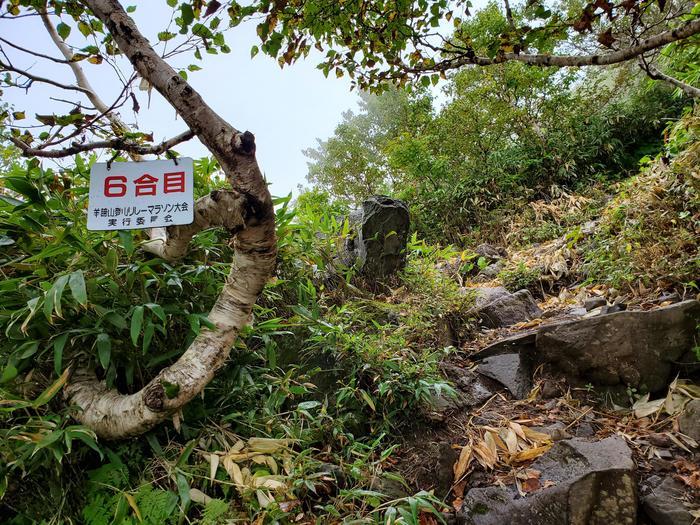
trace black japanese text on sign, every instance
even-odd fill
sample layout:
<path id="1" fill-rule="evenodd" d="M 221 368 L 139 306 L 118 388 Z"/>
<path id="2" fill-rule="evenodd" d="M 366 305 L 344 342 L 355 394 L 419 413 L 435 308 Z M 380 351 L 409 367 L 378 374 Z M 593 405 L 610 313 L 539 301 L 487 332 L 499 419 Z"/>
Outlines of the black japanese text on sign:
<path id="1" fill-rule="evenodd" d="M 176 163 L 172 160 L 165 160 L 134 162 L 114 162 L 108 167 L 107 163 L 95 163 L 91 169 L 87 228 L 90 230 L 105 230 L 136 229 L 188 224 L 193 223 L 193 162 L 191 158 L 178 158 Z"/>

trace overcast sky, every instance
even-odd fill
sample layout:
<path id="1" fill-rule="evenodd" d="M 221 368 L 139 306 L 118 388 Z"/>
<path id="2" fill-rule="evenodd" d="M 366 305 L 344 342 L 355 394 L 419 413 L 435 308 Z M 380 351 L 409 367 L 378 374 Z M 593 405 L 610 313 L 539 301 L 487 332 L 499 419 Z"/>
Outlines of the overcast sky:
<path id="1" fill-rule="evenodd" d="M 190 83 L 202 94 L 205 101 L 238 129 L 252 131 L 256 136 L 258 158 L 275 195 L 285 195 L 304 182 L 307 169 L 303 149 L 314 146 L 316 137 L 327 138 L 340 120 L 343 111 L 356 108 L 358 98 L 346 78 L 338 79 L 333 75 L 326 78 L 315 67 L 317 62 L 314 57 L 281 70 L 272 58 L 260 55 L 250 60 L 250 47 L 256 40 L 254 24 L 233 29 L 225 35 L 232 52 L 227 55 L 204 55 L 203 70 L 189 74 Z M 159 140 L 183 131 L 185 126 L 154 90 L 149 109 L 146 93 L 139 93 L 140 111 L 136 118 L 128 106 L 121 110 L 122 118 L 130 123 L 138 121 L 140 131 L 151 132 Z M 59 56 L 38 17 L 19 20 L 0 20 L 0 35 L 20 45 L 54 56 Z M 36 84 L 28 93 L 15 89 L 6 89 L 3 98 L 19 109 L 27 109 L 27 115 L 52 113 L 65 114 L 71 106 L 50 100 L 49 96 L 70 98 L 73 92 L 51 90 Z M 150 0 L 139 4 L 134 16 L 142 31 L 154 42 L 156 33 L 164 29 L 171 16 L 164 0 Z M 108 65 L 95 66 L 81 61 L 93 85 L 109 104 L 121 88 Z M 18 53 L 9 54 L 17 66 L 30 67 L 35 74 L 74 82 L 67 66 L 31 59 Z M 177 148 L 181 153 L 197 157 L 207 154 L 205 149 L 196 139 Z M 75 28 L 67 42 L 85 46 L 83 36 Z M 185 65 L 195 60 L 183 58 L 177 61 Z"/>

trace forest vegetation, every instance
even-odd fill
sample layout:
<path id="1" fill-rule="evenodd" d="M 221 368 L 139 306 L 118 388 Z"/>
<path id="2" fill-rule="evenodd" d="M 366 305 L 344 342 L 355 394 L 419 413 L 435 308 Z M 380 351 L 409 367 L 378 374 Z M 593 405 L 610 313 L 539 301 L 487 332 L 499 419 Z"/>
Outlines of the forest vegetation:
<path id="1" fill-rule="evenodd" d="M 592 295 L 649 311 L 672 295 L 689 301 L 700 296 L 700 4 L 684 1 L 490 2 L 475 10 L 468 1 L 365 2 L 168 0 L 175 24 L 158 35 L 161 44 L 183 41 L 175 50 L 193 64 L 172 70 L 167 53 L 142 37 L 128 14 L 150 8 L 145 1 L 129 7 L 114 0 L 0 0 L 0 24 L 24 16 L 40 16 L 56 44 L 54 59 L 76 76 L 67 87 L 15 64 L 12 53 L 32 53 L 30 42 L 11 42 L 0 35 L 2 91 L 48 84 L 76 102 L 67 114 L 37 115 L 29 108 L 0 105 L 0 522 L 9 524 L 354 523 L 444 524 L 466 496 L 463 482 L 470 474 L 482 484 L 533 482 L 530 463 L 554 445 L 551 438 L 533 430 L 516 437 L 516 455 L 489 449 L 490 430 L 467 414 L 455 424 L 445 423 L 439 404 L 460 394 L 449 367 L 474 368 L 473 355 L 496 338 L 532 328 Z M 308 183 L 295 195 L 277 195 L 257 166 L 254 135 L 225 122 L 186 81 L 206 64 L 207 53 L 227 53 L 226 33 L 254 20 L 260 40 L 251 50 L 286 66 L 320 56 L 319 74 L 350 75 L 362 98 L 359 109 L 345 113 L 332 135 L 308 145 Z M 88 231 L 85 224 L 90 172 L 97 151 L 107 150 L 113 162 L 177 157 L 178 143 L 197 137 L 212 154 L 193 163 L 197 222 L 164 230 Z M 563 388 L 556 406 L 568 429 L 577 427 L 590 404 L 598 439 L 624 434 L 630 443 L 667 432 L 673 475 L 684 484 L 687 512 L 700 517 L 700 474 L 697 447 L 674 434 L 685 405 L 700 397 L 695 370 L 654 393 L 627 386 L 613 402 L 595 385 Z M 387 195 L 406 202 L 412 218 L 403 268 L 391 276 L 369 276 L 337 257 L 353 233 L 349 214 L 372 195 Z M 544 314 L 507 332 L 483 330 L 475 313 L 475 296 L 464 289 L 489 285 L 530 292 Z M 160 144 L 136 127 L 128 114 L 146 111 L 145 91 L 155 90 L 176 108 L 187 129 Z M 516 403 L 503 391 L 492 398 L 505 425 L 546 417 L 545 380 L 536 375 L 532 392 Z M 457 457 L 447 466 L 449 498 L 418 473 L 438 460 L 420 444 L 445 424 Z M 118 100 L 106 102 L 90 88 L 80 64 L 118 64 L 129 66 Z M 656 455 L 640 444 L 634 448 L 639 470 Z M 482 245 L 498 247 L 509 255 L 495 258 L 483 253 Z M 63 157 L 60 169 L 47 160 Z"/>

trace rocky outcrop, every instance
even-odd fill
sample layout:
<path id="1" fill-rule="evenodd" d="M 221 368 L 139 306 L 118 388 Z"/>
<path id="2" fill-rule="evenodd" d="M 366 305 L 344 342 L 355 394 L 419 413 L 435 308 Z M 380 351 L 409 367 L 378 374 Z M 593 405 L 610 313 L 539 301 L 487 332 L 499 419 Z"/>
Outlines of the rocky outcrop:
<path id="1" fill-rule="evenodd" d="M 405 251 L 410 223 L 410 217 L 408 207 L 403 201 L 380 195 L 371 197 L 363 201 L 361 208 L 352 212 L 349 217 L 350 229 L 350 234 L 346 240 L 343 252 L 340 257 L 343 263 L 349 266 L 354 265 L 363 274 L 369 277 L 383 277 L 393 274 L 405 265 Z"/>
<path id="2" fill-rule="evenodd" d="M 682 484 L 669 477 L 663 478 L 656 476 L 651 476 L 641 488 L 641 499 L 642 507 L 647 519 L 655 525 L 692 525 L 694 518 L 684 506 L 681 501 L 686 492 Z"/>
<path id="3" fill-rule="evenodd" d="M 476 255 L 484 258 L 488 261 L 496 261 L 508 257 L 508 252 L 504 247 L 493 245 L 486 243 L 481 243 L 475 250 Z"/>
<path id="4" fill-rule="evenodd" d="M 603 386 L 630 385 L 641 390 L 658 391 L 666 386 L 674 363 L 693 346 L 700 320 L 700 301 L 686 301 L 649 311 L 625 311 L 540 327 L 536 336 L 534 359 L 536 363 L 547 363 L 560 372 L 573 384 L 590 383 Z"/>
<path id="5" fill-rule="evenodd" d="M 637 523 L 637 502 L 632 453 L 623 438 L 615 436 L 596 442 L 588 442 L 579 438 L 557 441 L 548 452 L 529 467 L 539 473 L 538 487 L 522 498 L 514 487 L 493 487 L 471 489 L 466 495 L 460 510 L 456 513 L 456 524 L 468 525 L 632 525 Z"/>
<path id="6" fill-rule="evenodd" d="M 496 381 L 505 386 L 516 399 L 522 399 L 527 397 L 532 388 L 532 372 L 529 366 L 522 360 L 518 354 L 503 354 L 486 358 L 481 362 L 477 368 L 477 372 Z"/>
<path id="7" fill-rule="evenodd" d="M 700 399 L 694 399 L 688 403 L 678 420 L 680 431 L 700 443 Z"/>
<path id="8" fill-rule="evenodd" d="M 521 290 L 512 294 L 502 287 L 479 287 L 466 289 L 468 293 L 474 293 L 475 308 L 469 313 L 479 318 L 482 325 L 489 328 L 507 327 L 517 323 L 527 321 L 539 317 L 542 313 L 534 299 L 528 290 Z"/>
<path id="9" fill-rule="evenodd" d="M 605 387 L 632 386 L 642 391 L 656 392 L 667 386 L 671 373 L 686 357 L 695 344 L 698 337 L 697 327 L 700 322 L 700 302 L 691 300 L 647 311 L 625 311 L 571 320 L 542 326 L 537 329 L 504 338 L 486 347 L 472 357 L 476 360 L 484 360 L 477 370 L 505 385 L 517 397 L 522 397 L 525 371 L 534 369 L 541 364 L 546 364 L 554 375 L 563 375 L 571 385 L 591 384 Z M 696 416 L 687 416 L 685 424 L 695 439 L 699 441 L 700 427 L 692 424 L 700 419 Z"/>

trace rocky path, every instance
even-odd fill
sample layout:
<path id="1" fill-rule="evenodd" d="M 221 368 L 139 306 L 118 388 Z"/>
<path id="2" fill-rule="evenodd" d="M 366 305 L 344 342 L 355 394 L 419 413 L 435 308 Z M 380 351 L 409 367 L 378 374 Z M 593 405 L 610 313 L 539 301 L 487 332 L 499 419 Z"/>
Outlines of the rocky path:
<path id="1" fill-rule="evenodd" d="M 457 388 L 457 397 L 439 397 L 428 416 L 433 425 L 415 429 L 403 448 L 400 470 L 421 489 L 432 490 L 453 507 L 448 520 L 456 524 L 630 524 L 689 525 L 700 520 L 700 455 L 698 445 L 700 438 L 700 387 L 691 381 L 698 370 L 693 351 L 700 323 L 700 301 L 675 298 L 629 307 L 623 303 L 609 304 L 604 297 L 586 297 L 576 304 L 543 310 L 526 290 L 511 294 L 498 286 L 465 289 L 476 296 L 473 314 L 480 319 L 481 331 L 475 340 L 462 345 L 463 350 L 443 368 Z"/>
<path id="2" fill-rule="evenodd" d="M 565 236 L 509 256 L 504 249 L 483 244 L 475 249 L 479 264 L 464 276 L 462 259 L 440 263 L 438 269 L 459 282 L 461 292 L 474 298 L 474 307 L 461 319 L 436 319 L 445 345 L 459 349 L 442 367 L 456 389 L 455 396 L 436 396 L 421 420 L 405 438 L 395 467 L 412 486 L 406 488 L 389 476 L 377 479 L 374 488 L 399 498 L 421 490 L 431 490 L 453 510 L 444 515 L 449 523 L 469 525 L 689 525 L 700 522 L 700 366 L 697 356 L 700 339 L 700 301 L 673 293 L 655 296 L 642 289 L 631 298 L 611 289 L 573 284 L 578 255 Z M 345 247 L 362 268 L 375 268 L 372 274 L 383 275 L 402 266 L 402 250 L 408 230 L 408 215 L 402 203 L 383 197 L 366 201 L 353 223 L 357 233 Z M 528 289 L 510 293 L 496 280 L 508 263 L 533 261 L 542 272 L 539 279 L 545 301 L 538 304 Z M 479 320 L 476 336 L 463 341 L 464 327 L 474 319 Z M 595 220 L 580 226 L 579 235 L 589 235 L 598 226 Z"/>

